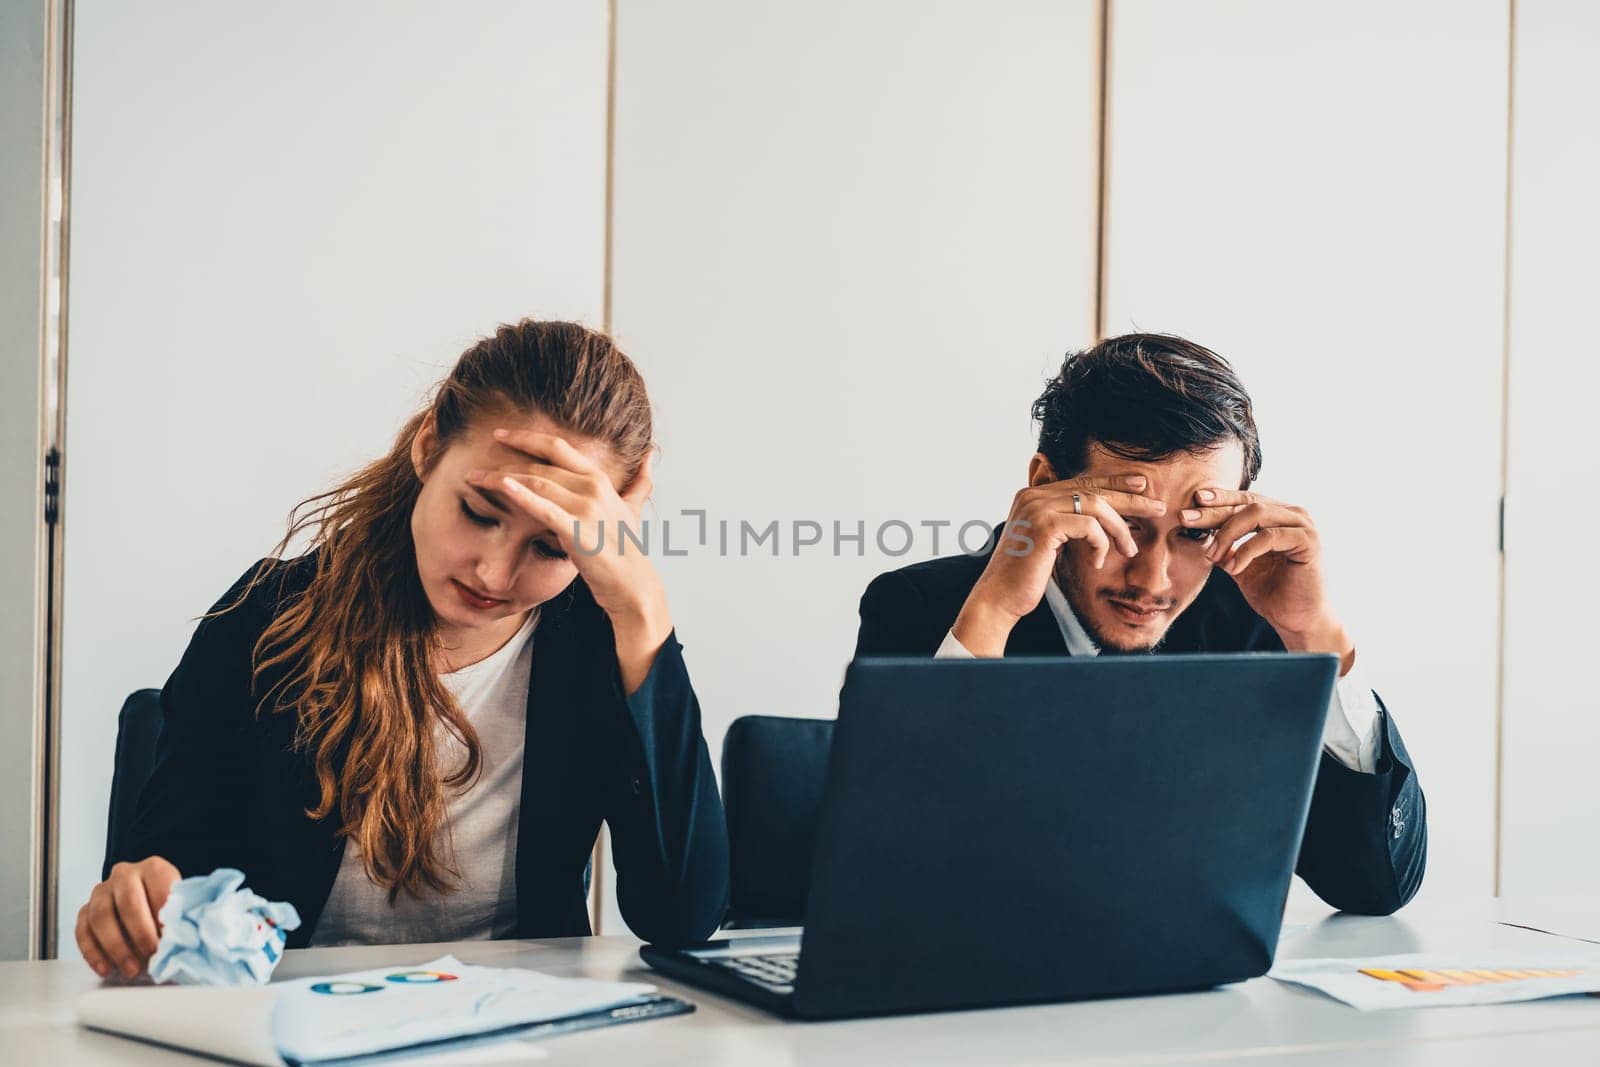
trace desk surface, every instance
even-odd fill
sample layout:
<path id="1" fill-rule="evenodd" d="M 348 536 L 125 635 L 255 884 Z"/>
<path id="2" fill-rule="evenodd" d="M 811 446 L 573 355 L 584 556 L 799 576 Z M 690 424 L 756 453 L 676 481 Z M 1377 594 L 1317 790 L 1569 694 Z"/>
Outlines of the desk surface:
<path id="1" fill-rule="evenodd" d="M 276 975 L 288 978 L 423 961 L 451 951 L 468 963 L 531 968 L 560 975 L 649 980 L 698 1004 L 694 1014 L 504 1047 L 495 1056 L 499 1064 L 535 1044 L 560 1063 L 608 1065 L 695 1064 L 699 1065 L 906 1064 L 1258 1064 L 1288 1061 L 1299 1067 L 1329 1064 L 1455 1064 L 1499 1067 L 1541 1059 L 1564 1063 L 1600 1063 L 1600 999 L 1578 997 L 1510 1005 L 1362 1013 L 1312 992 L 1263 978 L 1208 992 L 828 1023 L 788 1023 L 728 1000 L 663 979 L 642 967 L 632 937 L 610 936 L 586 939 L 298 950 L 287 954 Z M 0 1058 L 9 1063 L 140 1064 L 214 1062 L 79 1028 L 73 1018 L 73 1000 L 98 981 L 79 959 L 33 963 L 0 963 Z M 1279 958 L 1553 946 L 1551 935 L 1497 924 L 1509 916 L 1503 904 L 1455 905 L 1423 901 L 1388 919 L 1342 916 L 1300 899 L 1291 905 Z"/>

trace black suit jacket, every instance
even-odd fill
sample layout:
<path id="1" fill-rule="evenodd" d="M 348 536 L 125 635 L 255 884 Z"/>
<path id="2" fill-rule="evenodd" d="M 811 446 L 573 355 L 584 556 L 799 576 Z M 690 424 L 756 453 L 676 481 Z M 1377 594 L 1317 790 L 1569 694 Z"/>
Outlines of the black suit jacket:
<path id="1" fill-rule="evenodd" d="M 623 694 L 609 621 L 580 579 L 544 606 L 534 634 L 516 862 L 517 937 L 588 935 L 584 871 L 602 819 L 611 828 L 620 908 L 632 931 L 646 940 L 675 944 L 702 940 L 720 924 L 729 893 L 729 855 L 724 814 L 701 729 L 699 707 L 674 633 L 662 647 L 643 685 L 629 697 Z M 337 814 L 319 822 L 306 817 L 319 796 L 310 754 L 294 750 L 294 715 L 253 711 L 259 697 L 278 676 L 268 674 L 251 688 L 251 650 L 283 600 L 305 590 L 314 572 L 314 554 L 279 563 L 238 609 L 202 622 L 161 694 L 163 723 L 152 774 L 116 860 L 164 855 L 187 877 L 225 866 L 243 870 L 249 887 L 267 898 L 292 902 L 303 920 L 287 945 L 305 946 L 316 927 L 340 866 L 345 842 L 336 834 Z M 216 605 L 233 604 L 254 566 Z"/>
<path id="2" fill-rule="evenodd" d="M 1421 884 L 1426 857 L 1425 799 L 1399 732 L 1380 700 L 1382 752 L 1376 773 L 1364 775 L 1323 752 L 1296 871 L 1323 900 L 1338 909 L 1367 914 L 1390 914 L 1411 898 Z M 932 655 L 940 646 L 988 561 L 988 555 L 934 559 L 880 575 L 870 584 L 860 602 L 860 627 L 855 655 Z M 1215 568 L 1197 600 L 1173 623 L 1160 653 L 1282 651 L 1284 646 L 1271 626 L 1249 607 L 1230 576 Z M 1043 602 L 1012 629 L 1005 655 L 1065 655 L 1062 635 L 1047 603 Z"/>

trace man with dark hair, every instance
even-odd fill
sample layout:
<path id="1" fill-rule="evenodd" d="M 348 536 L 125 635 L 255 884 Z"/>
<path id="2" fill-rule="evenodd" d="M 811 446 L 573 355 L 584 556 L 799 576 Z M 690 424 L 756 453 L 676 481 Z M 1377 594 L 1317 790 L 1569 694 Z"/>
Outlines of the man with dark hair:
<path id="1" fill-rule="evenodd" d="M 1356 672 L 1356 646 L 1328 602 L 1317 529 L 1307 512 L 1248 490 L 1261 467 L 1261 450 L 1249 397 L 1227 361 L 1203 346 L 1169 335 L 1130 333 L 1069 356 L 1033 407 L 1041 435 L 1023 487 L 985 554 L 938 558 L 880 575 L 863 594 L 856 655 L 933 655 L 943 657 L 1281 651 L 1327 652 L 1340 656 L 1340 675 L 1325 722 L 1324 749 L 1296 872 L 1331 906 L 1354 912 L 1388 915 L 1409 900 L 1421 883 L 1426 857 L 1425 801 L 1400 734 L 1379 699 Z"/>

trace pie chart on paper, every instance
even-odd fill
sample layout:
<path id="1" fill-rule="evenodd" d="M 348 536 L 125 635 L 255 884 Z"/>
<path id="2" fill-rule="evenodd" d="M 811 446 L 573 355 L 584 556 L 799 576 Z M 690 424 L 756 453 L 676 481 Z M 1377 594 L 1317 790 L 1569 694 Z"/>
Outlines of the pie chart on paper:
<path id="1" fill-rule="evenodd" d="M 448 972 L 427 970 L 414 970 L 394 973 L 387 976 L 386 980 L 391 983 L 410 984 L 423 984 L 453 981 L 457 980 L 457 976 Z"/>

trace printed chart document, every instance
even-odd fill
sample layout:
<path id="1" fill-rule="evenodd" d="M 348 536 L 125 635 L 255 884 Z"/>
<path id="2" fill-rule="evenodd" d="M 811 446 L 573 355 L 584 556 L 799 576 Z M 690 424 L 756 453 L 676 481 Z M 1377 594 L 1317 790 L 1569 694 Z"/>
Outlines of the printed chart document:
<path id="1" fill-rule="evenodd" d="M 1500 950 L 1392 955 L 1378 957 L 1281 960 L 1269 972 L 1269 978 L 1314 989 L 1362 1010 L 1496 1004 L 1600 991 L 1600 946 L 1554 946 L 1533 951 Z"/>
<path id="2" fill-rule="evenodd" d="M 263 1067 L 326 1063 L 403 1050 L 416 1050 L 489 1035 L 523 1036 L 543 1023 L 558 1029 L 601 1025 L 693 1010 L 683 1002 L 657 996 L 653 984 L 554 977 L 530 970 L 471 966 L 449 956 L 416 966 L 394 966 L 323 978 L 303 979 L 244 989 L 166 986 L 97 989 L 83 995 L 77 1006 L 82 1025 Z"/>

